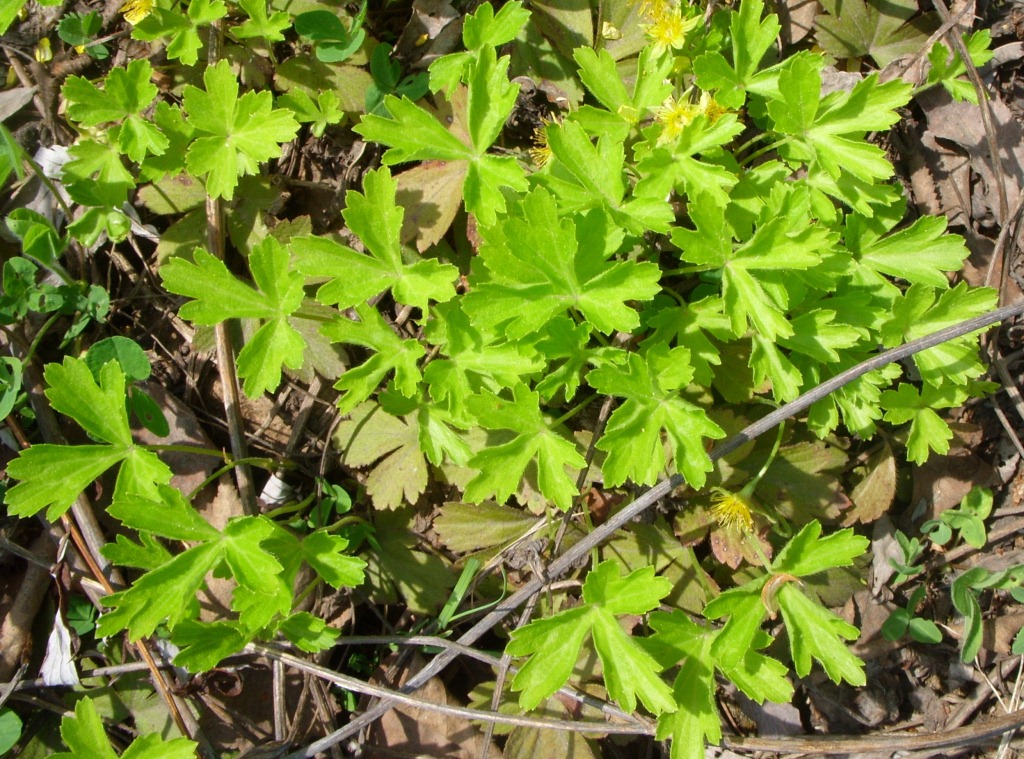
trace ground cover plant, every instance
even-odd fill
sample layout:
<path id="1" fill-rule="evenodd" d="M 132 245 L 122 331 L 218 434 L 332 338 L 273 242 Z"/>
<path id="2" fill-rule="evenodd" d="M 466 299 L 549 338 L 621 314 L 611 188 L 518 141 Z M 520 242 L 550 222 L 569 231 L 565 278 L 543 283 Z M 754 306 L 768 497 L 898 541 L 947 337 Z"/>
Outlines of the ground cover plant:
<path id="1" fill-rule="evenodd" d="M 387 645 L 425 647 L 436 659 L 407 681 L 419 687 L 458 652 L 443 635 L 496 652 L 447 685 L 476 710 L 458 716 L 490 724 L 453 748 L 452 727 L 410 740 L 384 719 L 366 742 L 436 755 L 634 756 L 642 739 L 673 757 L 703 757 L 707 743 L 740 746 L 735 721 L 723 732 L 723 698 L 758 722 L 778 703 L 793 729 L 824 713 L 840 733 L 850 728 L 824 705 L 837 694 L 868 693 L 872 659 L 852 597 L 877 600 L 875 638 L 956 650 L 964 668 L 985 656 L 984 620 L 1024 599 L 1024 570 L 1013 561 L 946 568 L 938 549 L 987 551 L 994 496 L 979 486 L 945 509 L 892 524 L 911 475 L 961 448 L 956 410 L 982 407 L 998 388 L 979 349 L 979 328 L 1021 310 L 999 310 L 1000 291 L 962 274 L 971 251 L 942 214 L 912 210 L 881 137 L 930 98 L 970 108 L 986 105 L 976 69 L 993 59 L 989 30 L 965 30 L 909 5 L 824 7 L 806 40 L 760 0 L 706 7 L 659 0 L 423 7 L 419 5 L 137 0 L 97 8 L 8 4 L 0 24 L 35 60 L 9 54 L 11 76 L 46 80 L 5 100 L 0 176 L 12 189 L 0 311 L 5 340 L 0 405 L 23 448 L 6 463 L 4 547 L 64 535 L 83 559 L 60 571 L 45 657 L 11 655 L 0 673 L 16 685 L 34 665 L 44 686 L 62 686 L 65 709 L 26 721 L 16 694 L 0 714 L 7 747 L 32 755 L 63 742 L 70 756 L 222 755 L 268 741 L 297 757 L 332 749 L 396 705 Z M 160 386 L 197 386 L 183 352 L 213 355 L 215 382 L 195 392 L 223 405 L 216 443 L 183 434 L 185 411 Z M 270 711 L 233 726 L 230 697 L 274 693 Z M 967 327 L 843 378 L 876 355 L 965 323 Z M 30 102 L 41 111 L 34 132 L 47 150 L 30 150 L 20 115 Z M 1005 190 L 996 217 L 1001 253 L 1012 221 Z M 836 388 L 786 412 L 805 392 L 835 379 Z M 765 436 L 732 437 L 763 418 L 774 420 Z M 152 678 L 122 677 L 140 657 Z"/>

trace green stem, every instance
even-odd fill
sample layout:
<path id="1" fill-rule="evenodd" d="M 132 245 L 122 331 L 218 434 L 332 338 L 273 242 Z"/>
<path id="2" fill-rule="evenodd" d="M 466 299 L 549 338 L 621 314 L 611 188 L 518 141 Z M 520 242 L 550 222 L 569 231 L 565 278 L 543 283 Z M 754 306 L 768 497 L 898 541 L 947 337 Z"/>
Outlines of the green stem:
<path id="1" fill-rule="evenodd" d="M 777 430 L 777 434 L 771 452 L 763 465 L 759 471 L 740 491 L 739 495 L 748 500 L 752 498 L 754 492 L 757 486 L 772 464 L 778 452 L 785 429 L 785 424 L 779 424 Z"/>
<path id="2" fill-rule="evenodd" d="M 328 526 L 323 528 L 324 531 L 329 533 L 337 531 L 350 524 L 363 524 L 369 526 L 373 524 L 364 518 L 352 515 L 342 518 Z"/>
<path id="3" fill-rule="evenodd" d="M 43 324 L 38 333 L 33 339 L 29 346 L 25 356 L 22 360 L 24 364 L 28 364 L 32 359 L 41 341 L 56 322 L 60 318 L 61 314 L 55 313 Z"/>
<path id="4" fill-rule="evenodd" d="M 759 142 L 760 142 L 769 137 L 772 133 L 768 132 L 763 132 L 754 136 L 733 151 L 733 156 L 739 156 Z"/>
<path id="5" fill-rule="evenodd" d="M 272 520 L 300 511 L 310 504 L 315 497 L 315 493 L 311 493 L 310 495 L 300 501 L 289 503 L 266 513 L 263 515 Z"/>
<path id="6" fill-rule="evenodd" d="M 692 265 L 694 266 L 683 267 L 663 271 L 662 277 L 679 276 L 699 273 L 712 270 L 713 267 L 706 265 Z"/>
<path id="7" fill-rule="evenodd" d="M 792 141 L 793 136 L 787 136 L 770 144 L 751 154 L 740 161 L 740 166 L 747 166 L 758 157 L 767 153 L 775 150 Z"/>
<path id="8" fill-rule="evenodd" d="M 293 609 L 299 607 L 302 602 L 312 591 L 318 587 L 321 582 L 321 579 L 318 575 L 314 580 L 309 583 L 299 594 L 295 599 L 292 607 Z"/>
<path id="9" fill-rule="evenodd" d="M 583 401 L 572 408 L 552 423 L 551 427 L 556 427 L 563 424 L 581 411 L 597 397 L 592 395 L 591 397 Z"/>
<path id="10" fill-rule="evenodd" d="M 158 452 L 176 452 L 215 457 L 227 461 L 229 456 L 222 451 L 195 446 L 176 444 L 148 444 L 143 447 L 147 450 Z"/>
<path id="11" fill-rule="evenodd" d="M 229 460 L 227 464 L 214 472 L 189 494 L 188 499 L 190 501 L 207 486 L 236 467 L 244 465 L 251 465 L 271 471 L 292 466 L 291 462 L 278 462 L 263 458 L 249 457 L 235 460 Z M 205 455 L 216 455 L 227 459 L 227 454 L 212 452 L 208 449 L 194 448 L 190 446 L 146 446 L 146 448 L 160 448 L 165 450 L 185 448 L 197 453 L 201 453 Z"/>
<path id="12" fill-rule="evenodd" d="M 337 319 L 338 313 L 336 312 L 330 315 L 319 313 L 310 312 L 301 308 L 292 313 L 294 317 L 310 321 L 314 321 L 324 323 L 329 323 Z"/>

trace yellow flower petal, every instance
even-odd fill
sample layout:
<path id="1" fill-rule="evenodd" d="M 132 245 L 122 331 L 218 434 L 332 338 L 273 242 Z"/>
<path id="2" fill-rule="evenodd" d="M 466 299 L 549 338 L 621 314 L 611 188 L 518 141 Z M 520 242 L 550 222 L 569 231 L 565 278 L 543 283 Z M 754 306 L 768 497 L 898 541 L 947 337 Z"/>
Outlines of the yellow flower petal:
<path id="1" fill-rule="evenodd" d="M 53 56 L 50 40 L 44 37 L 38 41 L 34 51 L 34 56 L 36 61 L 42 63 L 52 60 Z"/>
<path id="2" fill-rule="evenodd" d="M 128 23 L 134 26 L 148 16 L 151 12 L 155 4 L 155 0 L 128 0 L 119 9 Z"/>

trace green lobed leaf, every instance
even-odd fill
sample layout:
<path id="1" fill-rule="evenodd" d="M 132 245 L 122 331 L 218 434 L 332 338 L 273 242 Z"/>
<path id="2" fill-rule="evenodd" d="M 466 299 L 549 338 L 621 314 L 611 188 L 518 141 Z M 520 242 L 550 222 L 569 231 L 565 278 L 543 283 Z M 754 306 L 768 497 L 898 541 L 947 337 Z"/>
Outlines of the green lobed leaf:
<path id="1" fill-rule="evenodd" d="M 475 153 L 470 147 L 464 144 L 432 115 L 405 97 L 399 98 L 390 95 L 385 98 L 385 106 L 391 118 L 373 115 L 365 115 L 359 124 L 352 129 L 365 139 L 390 146 L 381 159 L 385 165 L 427 160 L 461 161 L 471 159 Z"/>
<path id="2" fill-rule="evenodd" d="M 189 147 L 186 157 L 186 165 L 193 176 L 206 176 L 206 187 L 211 196 L 232 200 L 240 176 L 258 173 L 261 164 L 281 155 L 280 144 L 294 139 L 299 126 L 288 109 L 274 109 L 270 91 L 248 92 L 238 97 L 238 80 L 228 61 L 222 60 L 204 71 L 205 91 L 187 84 L 183 92 L 183 103 L 188 123 L 201 135 Z"/>
<path id="3" fill-rule="evenodd" d="M 652 264 L 628 261 L 608 262 L 609 254 L 596 245 L 582 245 L 579 240 L 592 224 L 601 224 L 600 214 L 583 216 L 578 226 L 570 217 L 560 216 L 551 193 L 539 188 L 527 195 L 523 202 L 523 217 L 509 216 L 499 229 L 490 230 L 479 257 L 488 272 L 471 275 L 471 291 L 462 299 L 464 308 L 471 318 L 489 326 L 505 325 L 505 334 L 514 340 L 539 331 L 550 319 L 571 309 L 578 310 L 596 329 L 607 334 L 618 330 L 629 331 L 639 324 L 638 312 L 626 301 L 651 299 L 658 290 L 659 268 Z M 532 306 L 525 310 L 518 307 L 525 297 Z M 536 255 L 536 251 L 547 251 L 544 257 Z"/>
<path id="4" fill-rule="evenodd" d="M 174 664 L 194 673 L 211 671 L 224 659 L 243 650 L 249 640 L 249 636 L 245 635 L 237 623 L 221 621 L 217 622 L 203 622 L 192 620 L 185 620 L 174 626 L 171 635 L 171 642 L 180 649 L 174 659 Z"/>
<path id="5" fill-rule="evenodd" d="M 404 263 L 400 236 L 404 211 L 395 201 L 396 184 L 387 168 L 367 173 L 364 179 L 364 193 L 349 191 L 346 196 L 346 208 L 343 215 L 349 227 L 364 243 L 369 255 L 362 254 L 323 237 L 299 237 L 292 240 L 299 270 L 307 276 L 330 279 L 317 291 L 317 300 L 324 304 L 350 308 L 388 289 L 392 289 L 397 301 L 426 310 L 430 301 L 443 302 L 455 296 L 453 284 L 459 273 L 456 267 L 429 259 L 419 260 L 411 264 Z"/>
<path id="6" fill-rule="evenodd" d="M 115 593 L 104 598 L 104 604 L 113 608 L 102 615 L 97 626 L 97 636 L 108 637 L 126 629 L 130 641 L 134 642 L 153 633 L 159 625 L 167 621 L 172 627 L 197 608 L 193 602 L 208 573 L 223 559 L 224 547 L 218 540 L 201 544 L 182 552 L 163 565 L 144 574 L 127 590 Z"/>
<path id="7" fill-rule="evenodd" d="M 908 459 L 921 465 L 928 459 L 931 450 L 943 456 L 948 452 L 953 433 L 946 422 L 936 413 L 935 409 L 958 407 L 967 400 L 968 394 L 964 389 L 953 385 L 944 385 L 938 388 L 928 385 L 920 389 L 908 383 L 900 383 L 897 390 L 886 390 L 881 397 L 881 403 L 886 408 L 884 419 L 896 425 L 911 421 L 911 429 L 907 444 Z"/>
<path id="8" fill-rule="evenodd" d="M 348 539 L 320 530 L 305 537 L 301 543 L 302 556 L 318 575 L 334 588 L 357 587 L 363 583 L 366 562 L 359 558 L 344 553 L 348 546 Z"/>
<path id="9" fill-rule="evenodd" d="M 924 285 L 913 284 L 892 307 L 889 321 L 881 327 L 882 343 L 887 347 L 893 347 L 903 341 L 910 341 L 989 311 L 995 307 L 995 292 L 987 288 L 970 288 L 966 282 L 960 282 L 954 288 L 940 291 Z M 978 357 L 977 339 L 975 335 L 965 335 L 914 355 L 914 361 L 924 381 L 936 386 L 948 383 L 963 386 L 984 372 Z"/>
<path id="10" fill-rule="evenodd" d="M 270 536 L 274 527 L 273 522 L 265 516 L 238 517 L 229 521 L 220 537 L 224 558 L 238 584 L 259 593 L 273 594 L 277 591 L 279 582 L 278 576 L 284 569 L 278 560 L 260 544 Z"/>
<path id="11" fill-rule="evenodd" d="M 53 755 L 65 759 L 86 759 L 116 759 L 117 755 L 114 751 L 106 734 L 95 705 L 91 699 L 86 697 L 79 700 L 75 707 L 75 716 L 61 719 L 61 737 L 70 750 L 69 752 L 62 752 Z"/>
<path id="12" fill-rule="evenodd" d="M 300 612 L 283 619 L 278 628 L 280 632 L 300 649 L 310 653 L 316 653 L 334 646 L 340 634 L 338 630 L 328 627 L 325 621 L 306 612 Z"/>
<path id="13" fill-rule="evenodd" d="M 248 261 L 258 290 L 244 283 L 230 273 L 224 263 L 200 248 L 194 252 L 195 264 L 176 257 L 160 268 L 164 286 L 171 292 L 195 298 L 180 308 L 179 315 L 196 323 L 211 325 L 233 318 L 260 318 L 264 323 L 238 354 L 238 372 L 245 380 L 244 388 L 247 395 L 255 397 L 268 390 L 275 390 L 280 383 L 282 366 L 297 370 L 301 365 L 307 342 L 289 322 L 289 318 L 300 306 L 304 297 L 303 276 L 291 269 L 288 250 L 272 237 L 267 237 L 255 247 Z"/>
<path id="14" fill-rule="evenodd" d="M 237 0 L 238 4 L 249 17 L 246 21 L 231 27 L 230 32 L 235 39 L 249 39 L 261 37 L 269 43 L 283 41 L 285 37 L 283 32 L 292 25 L 289 14 L 284 11 L 276 11 L 268 17 L 267 10 L 267 3 L 263 0 Z"/>
<path id="15" fill-rule="evenodd" d="M 478 502 L 493 496 L 504 502 L 516 491 L 528 467 L 534 465 L 540 492 L 563 511 L 568 511 L 577 492 L 574 479 L 566 471 L 567 467 L 578 470 L 587 464 L 575 444 L 550 428 L 539 407 L 539 395 L 520 383 L 513 388 L 511 401 L 486 391 L 469 399 L 468 404 L 479 425 L 487 429 L 515 431 L 515 437 L 507 443 L 488 447 L 475 454 L 468 462 L 468 466 L 479 471 L 465 487 L 464 497 L 467 501 Z"/>
<path id="16" fill-rule="evenodd" d="M 812 659 L 819 661 L 828 676 L 836 683 L 844 681 L 856 686 L 866 685 L 864 663 L 851 652 L 843 640 L 856 640 L 859 634 L 858 630 L 831 612 L 808 598 L 792 584 L 787 583 L 782 586 L 776 596 L 788 634 L 795 672 L 803 678 L 810 672 Z"/>
<path id="17" fill-rule="evenodd" d="M 653 568 L 646 567 L 621 578 L 618 564 L 612 560 L 599 563 L 589 574 L 584 584 L 584 605 L 530 623 L 512 632 L 506 652 L 514 656 L 530 656 L 513 681 L 513 690 L 521 691 L 520 706 L 530 710 L 565 684 L 571 674 L 581 647 L 588 634 L 592 634 L 596 651 L 601 660 L 609 693 L 628 711 L 634 711 L 638 697 L 652 712 L 660 713 L 677 709 L 671 690 L 658 676 L 659 664 L 616 621 L 615 614 L 643 613 L 655 607 L 661 599 L 671 591 L 671 581 L 654 576 Z M 618 600 L 621 592 L 625 597 L 624 601 Z"/>
<path id="18" fill-rule="evenodd" d="M 208 523 L 185 499 L 178 489 L 162 484 L 159 488 L 160 500 L 155 500 L 136 495 L 131 495 L 118 499 L 108 507 L 108 513 L 130 528 L 175 540 L 186 541 L 204 541 L 217 540 L 221 537 L 219 531 Z"/>
<path id="19" fill-rule="evenodd" d="M 148 59 L 131 61 L 126 68 L 114 67 L 105 75 L 103 91 L 83 77 L 73 76 L 68 77 L 62 89 L 62 94 L 68 102 L 67 115 L 73 120 L 87 127 L 97 126 L 104 123 L 119 121 L 144 111 L 158 94 L 158 88 L 150 82 L 153 71 Z"/>
<path id="20" fill-rule="evenodd" d="M 72 418 L 92 436 L 111 445 L 68 446 L 45 444 L 35 445 L 23 451 L 8 467 L 8 475 L 22 481 L 8 491 L 5 498 L 13 513 L 26 516 L 48 507 L 48 519 L 55 520 L 69 508 L 77 496 L 105 471 L 122 461 L 126 462 L 115 485 L 115 494 L 131 489 L 145 492 L 169 481 L 172 473 L 153 453 L 135 448 L 127 418 L 124 376 L 116 362 L 109 362 L 101 369 L 99 385 L 84 361 L 66 356 L 63 364 L 48 364 L 44 375 L 49 387 L 46 393 L 54 409 Z"/>
<path id="21" fill-rule="evenodd" d="M 497 47 L 512 41 L 529 20 L 530 12 L 523 8 L 522 2 L 515 1 L 504 4 L 496 15 L 490 3 L 482 3 L 474 13 L 465 17 L 463 29 L 463 40 L 468 50 L 477 51 L 487 47 Z"/>
<path id="22" fill-rule="evenodd" d="M 390 372 L 394 371 L 393 385 L 398 392 L 407 397 L 415 395 L 422 377 L 417 361 L 425 355 L 424 347 L 414 339 L 401 340 L 374 308 L 365 304 L 359 304 L 355 309 L 359 322 L 342 317 L 325 325 L 320 332 L 334 342 L 353 343 L 370 349 L 375 352 L 360 366 L 348 369 L 335 384 L 335 388 L 344 392 L 338 403 L 339 410 L 343 413 L 350 411 L 371 395 Z"/>
<path id="23" fill-rule="evenodd" d="M 693 371 L 689 363 L 689 351 L 682 347 L 670 349 L 663 343 L 649 349 L 644 356 L 627 354 L 624 366 L 607 365 L 593 370 L 586 376 L 590 385 L 599 392 L 627 399 L 612 413 L 604 434 L 597 443 L 598 448 L 609 453 L 603 468 L 606 485 L 617 486 L 629 480 L 639 484 L 654 484 L 671 461 L 692 486 L 701 489 L 712 466 L 704 447 L 704 437 L 716 439 L 725 436 L 724 431 L 708 418 L 704 411 L 681 397 L 680 392 L 692 379 Z M 670 459 L 666 460 L 666 443 Z"/>
<path id="24" fill-rule="evenodd" d="M 844 529 L 821 538 L 822 527 L 818 521 L 814 520 L 805 525 L 797 535 L 793 536 L 778 554 L 773 563 L 773 570 L 777 573 L 786 573 L 799 577 L 805 577 L 822 572 L 832 568 L 851 566 L 855 558 L 861 555 L 868 549 L 870 542 L 867 538 L 855 534 L 852 529 Z"/>

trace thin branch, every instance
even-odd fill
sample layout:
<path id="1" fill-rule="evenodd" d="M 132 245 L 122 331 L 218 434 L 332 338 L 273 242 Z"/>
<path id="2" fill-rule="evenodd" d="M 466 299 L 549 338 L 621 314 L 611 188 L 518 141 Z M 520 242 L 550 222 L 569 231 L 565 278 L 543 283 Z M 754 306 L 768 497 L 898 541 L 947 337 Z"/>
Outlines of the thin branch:
<path id="1" fill-rule="evenodd" d="M 565 730 L 582 733 L 633 735 L 653 735 L 654 725 L 639 723 L 590 722 L 528 717 L 448 705 L 424 700 L 393 689 L 368 683 L 305 660 L 299 657 L 258 644 L 249 643 L 247 650 L 278 660 L 300 671 L 308 673 L 352 691 L 380 698 L 391 707 L 399 703 L 416 708 L 462 718 L 472 721 L 492 722 L 524 727 Z M 310 754 L 301 753 L 297 756 L 307 756 Z"/>
<path id="2" fill-rule="evenodd" d="M 795 736 L 764 738 L 754 737 L 725 737 L 722 744 L 730 750 L 766 751 L 779 753 L 808 754 L 814 756 L 878 752 L 883 752 L 887 755 L 909 751 L 947 749 L 963 746 L 977 747 L 1006 733 L 1024 727 L 1024 709 L 965 727 L 946 731 L 911 735 L 886 734 L 875 736 Z"/>
<path id="3" fill-rule="evenodd" d="M 221 321 L 215 325 L 216 361 L 221 383 L 224 406 L 233 458 L 238 462 L 249 458 L 241 409 L 236 366 L 236 353 L 228 322 Z M 223 209 L 220 199 L 209 195 L 206 199 L 207 245 L 211 254 L 223 262 L 225 255 L 225 235 Z M 256 495 L 250 468 L 245 464 L 239 464 L 234 471 L 243 512 L 248 515 L 256 514 Z M 208 54 L 208 65 L 215 65 L 219 56 L 221 38 L 219 27 L 215 22 L 209 35 Z"/>

